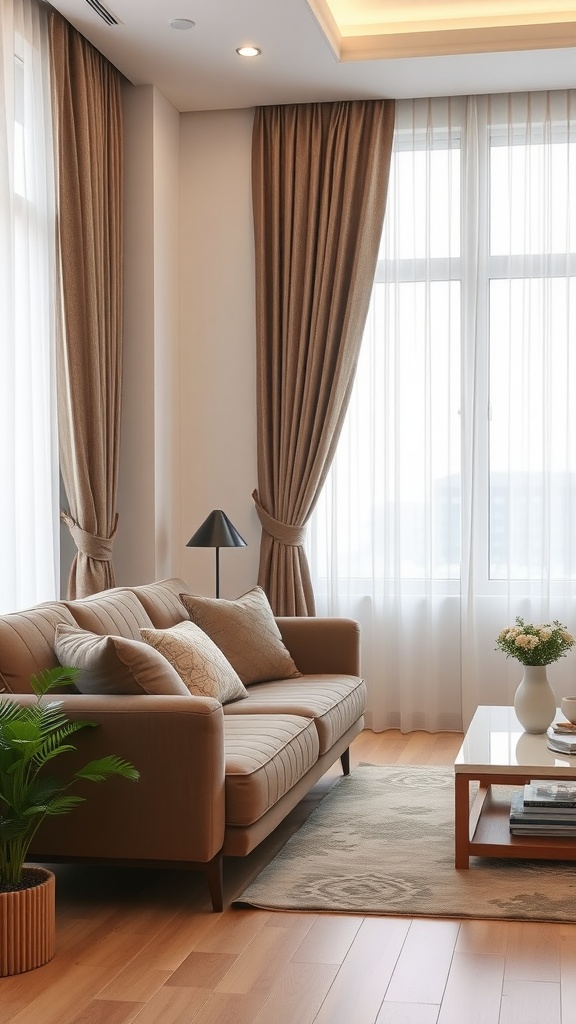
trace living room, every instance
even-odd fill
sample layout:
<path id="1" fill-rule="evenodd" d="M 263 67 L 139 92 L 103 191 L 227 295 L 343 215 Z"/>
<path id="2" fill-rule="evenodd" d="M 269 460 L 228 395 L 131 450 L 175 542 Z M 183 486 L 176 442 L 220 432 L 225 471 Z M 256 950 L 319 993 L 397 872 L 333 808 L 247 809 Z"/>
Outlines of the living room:
<path id="1" fill-rule="evenodd" d="M 155 83 L 123 84 L 125 147 L 125 300 L 124 397 L 118 505 L 119 529 L 113 552 L 117 583 L 132 586 L 174 575 L 182 576 L 201 595 L 214 593 L 214 551 L 186 547 L 186 542 L 211 508 L 223 507 L 247 541 L 246 548 L 222 553 L 222 596 L 233 598 L 253 587 L 258 572 L 260 525 L 251 496 L 257 481 L 256 372 L 251 184 L 252 106 L 179 111 Z M 477 996 L 479 1021 L 568 1021 L 574 976 L 574 926 L 419 920 L 410 931 L 399 920 L 230 911 L 215 920 L 208 913 L 202 882 L 193 883 L 184 898 L 191 917 L 181 910 L 181 882 L 165 875 L 151 883 L 138 873 L 130 883 L 103 868 L 90 883 L 87 873 L 62 872 L 60 954 L 51 967 L 0 985 L 0 1021 L 92 1021 L 260 1020 L 263 1024 L 290 1020 L 412 1022 L 463 1020 Z M 352 746 L 353 762 L 450 764 L 462 739 L 457 733 L 390 732 L 364 735 Z M 73 553 L 66 528 L 61 535 L 63 588 Z M 109 976 L 122 962 L 121 977 L 114 983 Z M 532 88 L 526 70 L 523 88 Z M 558 67 L 569 51 L 559 51 Z"/>

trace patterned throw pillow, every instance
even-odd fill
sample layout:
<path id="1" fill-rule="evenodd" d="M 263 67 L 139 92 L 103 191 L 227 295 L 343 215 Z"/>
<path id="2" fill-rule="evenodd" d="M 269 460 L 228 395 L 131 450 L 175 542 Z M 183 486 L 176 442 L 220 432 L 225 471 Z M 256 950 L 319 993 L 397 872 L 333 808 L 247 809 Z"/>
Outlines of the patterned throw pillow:
<path id="1" fill-rule="evenodd" d="M 182 593 L 180 597 L 191 618 L 217 645 L 234 668 L 245 685 L 277 679 L 294 678 L 301 675 L 283 642 L 270 605 L 264 592 L 259 586 L 234 601 L 208 598 Z"/>
<path id="2" fill-rule="evenodd" d="M 75 687 L 81 692 L 88 694 L 136 694 L 181 695 L 189 696 L 189 692 L 177 673 L 161 655 L 143 642 L 118 636 L 94 634 L 77 626 L 60 623 L 56 626 L 55 641 L 55 652 L 60 664 L 80 669 Z"/>
<path id="3" fill-rule="evenodd" d="M 143 640 L 152 646 L 168 660 L 192 694 L 216 698 L 223 704 L 247 696 L 247 692 L 240 679 L 221 651 L 203 631 L 191 621 L 187 620 L 166 629 L 141 628 L 140 632 Z"/>

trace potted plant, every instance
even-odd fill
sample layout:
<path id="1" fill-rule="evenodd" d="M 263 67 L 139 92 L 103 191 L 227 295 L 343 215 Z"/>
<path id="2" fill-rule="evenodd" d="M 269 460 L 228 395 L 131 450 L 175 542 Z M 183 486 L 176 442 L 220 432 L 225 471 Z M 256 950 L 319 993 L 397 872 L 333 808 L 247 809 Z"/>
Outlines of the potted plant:
<path id="1" fill-rule="evenodd" d="M 3 940 L 0 946 L 0 977 L 23 972 L 47 962 L 55 952 L 55 877 L 48 869 L 26 865 L 25 860 L 35 834 L 46 816 L 66 814 L 86 799 L 69 791 L 80 780 L 100 782 L 116 774 L 136 782 L 140 774 L 133 765 L 112 754 L 89 762 L 66 779 L 47 773 L 45 767 L 57 757 L 77 748 L 68 740 L 74 733 L 97 725 L 86 720 L 70 721 L 62 711 L 62 701 L 43 699 L 49 691 L 74 683 L 78 670 L 58 666 L 31 678 L 31 687 L 38 700 L 25 705 L 6 697 L 0 704 L 0 934 Z"/>

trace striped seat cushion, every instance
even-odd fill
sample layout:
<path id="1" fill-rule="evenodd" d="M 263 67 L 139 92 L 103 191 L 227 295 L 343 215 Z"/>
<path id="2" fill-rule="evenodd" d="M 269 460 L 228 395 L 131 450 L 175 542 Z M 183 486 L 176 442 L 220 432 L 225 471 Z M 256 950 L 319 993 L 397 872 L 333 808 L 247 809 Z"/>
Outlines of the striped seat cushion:
<path id="1" fill-rule="evenodd" d="M 276 714 L 272 716 L 258 715 L 226 716 L 224 720 L 225 765 L 226 777 L 225 783 L 226 825 L 247 826 L 255 822 L 282 798 L 317 761 L 319 751 L 317 732 L 311 720 L 300 716 Z"/>
<path id="2" fill-rule="evenodd" d="M 283 714 L 298 715 L 313 719 L 318 732 L 320 754 L 324 754 L 364 713 L 366 698 L 365 684 L 362 678 L 356 676 L 319 674 L 311 676 L 305 675 L 298 678 L 258 684 L 248 688 L 248 696 L 235 704 L 227 705 L 225 710 L 226 716 L 250 714 Z"/>

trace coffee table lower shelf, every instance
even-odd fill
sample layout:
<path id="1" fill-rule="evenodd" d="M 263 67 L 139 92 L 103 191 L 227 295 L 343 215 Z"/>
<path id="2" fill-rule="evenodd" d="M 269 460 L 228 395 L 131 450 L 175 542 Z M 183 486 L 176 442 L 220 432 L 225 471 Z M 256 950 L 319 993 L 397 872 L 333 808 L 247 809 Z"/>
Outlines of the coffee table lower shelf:
<path id="1" fill-rule="evenodd" d="M 510 804 L 509 799 L 500 798 L 492 792 L 492 785 L 511 785 L 510 777 L 491 777 L 489 782 L 461 773 L 456 775 L 455 826 L 455 868 L 469 868 L 469 858 L 473 856 L 516 859 L 542 859 L 576 861 L 576 838 L 548 836 L 511 835 L 509 827 Z M 469 786 L 471 781 L 480 781 L 478 791 L 471 806 Z M 512 785 L 521 785 L 530 780 L 515 777 Z"/>

